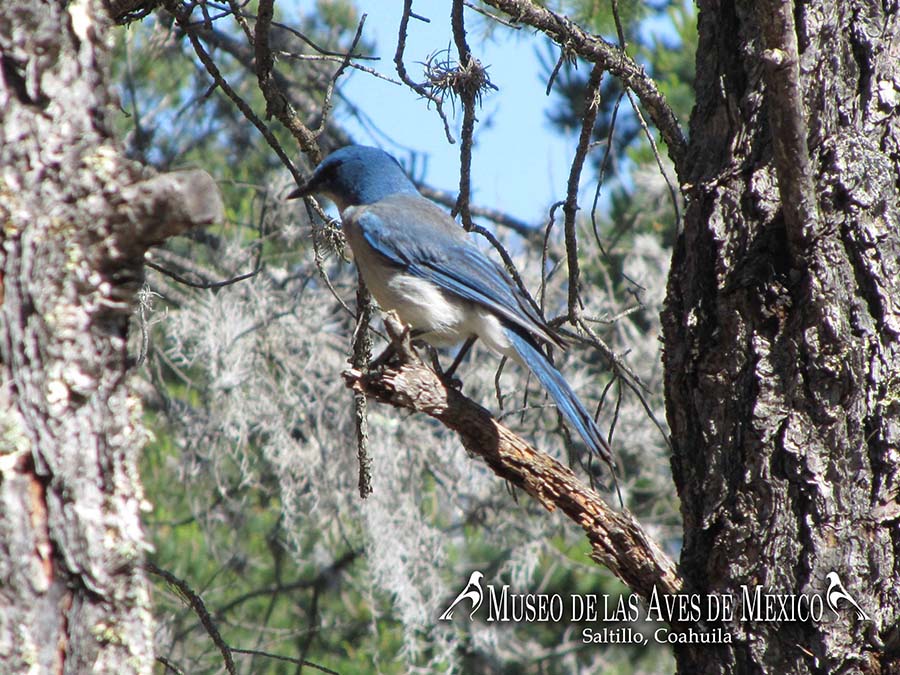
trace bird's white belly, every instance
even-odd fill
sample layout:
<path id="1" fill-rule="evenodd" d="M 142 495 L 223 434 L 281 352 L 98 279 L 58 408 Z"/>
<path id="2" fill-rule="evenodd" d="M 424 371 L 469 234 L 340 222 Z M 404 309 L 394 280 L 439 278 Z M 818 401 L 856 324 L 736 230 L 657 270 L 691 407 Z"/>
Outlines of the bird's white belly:
<path id="1" fill-rule="evenodd" d="M 355 250 L 354 255 L 366 285 L 382 309 L 395 311 L 403 323 L 415 330 L 426 332 L 421 338 L 436 346 L 450 346 L 476 334 L 490 349 L 504 355 L 518 357 L 510 343 L 499 320 L 482 306 L 446 293 L 430 281 L 402 272 L 386 265 L 369 250 Z"/>
<path id="2" fill-rule="evenodd" d="M 435 346 L 449 346 L 477 335 L 487 347 L 500 354 L 520 360 L 498 318 L 482 306 L 441 290 L 436 284 L 388 265 L 372 250 L 353 221 L 354 207 L 342 211 L 344 230 L 353 252 L 355 261 L 368 288 L 382 309 L 395 311 L 404 324 L 415 330 L 425 332 L 420 337 Z"/>

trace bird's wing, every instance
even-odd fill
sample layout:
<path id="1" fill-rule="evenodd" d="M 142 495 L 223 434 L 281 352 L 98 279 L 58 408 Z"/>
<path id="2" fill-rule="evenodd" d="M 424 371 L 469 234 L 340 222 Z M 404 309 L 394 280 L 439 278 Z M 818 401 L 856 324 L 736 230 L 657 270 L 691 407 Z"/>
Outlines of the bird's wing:
<path id="1" fill-rule="evenodd" d="M 362 208 L 353 218 L 369 246 L 391 264 L 415 276 L 431 282 L 449 293 L 484 306 L 503 318 L 548 342 L 561 345 L 561 341 L 515 285 L 504 270 L 475 246 L 461 228 L 442 210 L 423 198 L 400 196 Z"/>

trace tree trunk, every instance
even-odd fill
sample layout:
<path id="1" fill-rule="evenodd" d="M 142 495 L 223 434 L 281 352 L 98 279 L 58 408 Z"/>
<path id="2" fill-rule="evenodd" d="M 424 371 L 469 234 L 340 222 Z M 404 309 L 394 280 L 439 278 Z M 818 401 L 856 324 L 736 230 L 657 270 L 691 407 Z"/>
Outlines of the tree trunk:
<path id="1" fill-rule="evenodd" d="M 142 496 L 136 465 L 145 438 L 139 402 L 128 390 L 126 337 L 132 301 L 142 278 L 143 253 L 149 245 L 190 225 L 217 218 L 222 209 L 214 185 L 207 175 L 191 171 L 173 180 L 166 176 L 144 180 L 140 170 L 117 153 L 106 117 L 111 103 L 106 81 L 110 23 L 98 0 L 67 3 L 6 0 L 0 4 L 0 217 L 3 232 L 0 253 L 0 606 L 0 673 L 149 673 L 153 665 L 152 626 L 148 586 L 140 566 L 146 545 L 140 519 Z M 186 187 L 205 190 L 198 201 L 179 202 Z"/>
<path id="2" fill-rule="evenodd" d="M 900 443 L 900 103 L 900 28 L 897 3 L 820 0 L 806 3 L 741 1 L 700 2 L 696 94 L 685 174 L 687 203 L 684 228 L 674 255 L 664 319 L 667 413 L 674 443 L 673 472 L 682 502 L 685 536 L 681 570 L 692 592 L 729 594 L 738 600 L 734 619 L 721 625 L 733 643 L 676 647 L 680 673 L 770 672 L 787 673 L 900 672 L 900 647 L 896 628 L 900 599 L 897 593 Z M 750 616 L 742 586 L 751 592 L 826 596 L 833 571 L 870 619 L 864 620 L 844 601 L 835 614 L 825 604 L 822 620 L 792 620 L 782 614 Z"/>

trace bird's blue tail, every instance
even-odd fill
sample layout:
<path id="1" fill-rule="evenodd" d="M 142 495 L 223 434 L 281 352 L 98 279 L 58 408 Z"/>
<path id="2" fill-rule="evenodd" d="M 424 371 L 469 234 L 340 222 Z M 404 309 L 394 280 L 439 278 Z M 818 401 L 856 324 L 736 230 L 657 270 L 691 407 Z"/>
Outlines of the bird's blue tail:
<path id="1" fill-rule="evenodd" d="M 512 344 L 522 361 L 534 374 L 553 399 L 566 420 L 575 428 L 588 447 L 602 459 L 609 467 L 618 492 L 618 487 L 613 457 L 609 445 L 591 416 L 559 371 L 552 365 L 548 358 L 535 344 L 533 338 L 507 326 L 506 333 Z"/>

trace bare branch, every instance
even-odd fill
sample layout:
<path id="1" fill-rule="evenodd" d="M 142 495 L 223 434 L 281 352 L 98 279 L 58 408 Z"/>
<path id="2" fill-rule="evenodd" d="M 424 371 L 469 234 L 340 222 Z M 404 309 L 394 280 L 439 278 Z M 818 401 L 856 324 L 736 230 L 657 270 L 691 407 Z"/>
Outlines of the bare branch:
<path id="1" fill-rule="evenodd" d="M 531 0 L 485 0 L 485 4 L 492 6 L 505 12 L 517 22 L 529 25 L 542 31 L 562 47 L 588 61 L 597 64 L 622 80 L 624 84 L 635 92 L 667 144 L 670 157 L 679 176 L 683 175 L 686 150 L 686 142 L 675 114 L 651 77 L 620 49 L 599 37 L 589 33 L 566 17 L 538 5 Z"/>
<path id="2" fill-rule="evenodd" d="M 451 133 L 448 120 L 442 106 L 442 100 L 425 87 L 413 81 L 407 71 L 403 59 L 407 35 L 408 24 L 410 17 L 425 20 L 412 12 L 412 0 L 404 0 L 404 8 L 398 32 L 398 42 L 394 57 L 394 61 L 397 72 L 403 82 L 421 96 L 434 103 L 437 111 L 443 123 L 446 137 L 449 143 L 454 144 L 455 140 Z"/>
<path id="3" fill-rule="evenodd" d="M 199 38 L 197 28 L 190 22 L 190 11 L 180 7 L 170 2 L 168 6 L 175 17 L 178 24 L 186 33 L 195 51 L 214 82 L 214 86 L 219 87 L 225 94 L 238 108 L 248 121 L 252 122 L 276 153 L 281 161 L 291 173 L 298 185 L 301 181 L 301 177 L 294 165 L 270 130 L 251 108 L 226 81 L 213 60 L 203 46 Z M 257 51 L 261 47 L 257 43 Z M 259 37 L 257 33 L 257 42 Z"/>
<path id="4" fill-rule="evenodd" d="M 224 207 L 218 187 L 213 179 L 207 172 L 200 170 L 166 172 L 122 189 L 122 195 L 126 204 L 135 214 L 139 222 L 147 223 L 148 227 L 135 238 L 131 231 L 132 240 L 119 242 L 125 248 L 132 248 L 137 245 L 143 249 L 195 227 L 207 226 L 224 219 Z"/>
<path id="5" fill-rule="evenodd" d="M 371 359 L 372 345 L 369 329 L 372 313 L 372 300 L 363 280 L 362 275 L 358 273 L 357 308 L 357 321 L 353 336 L 353 347 L 350 365 L 355 369 L 364 369 Z M 372 492 L 371 459 L 368 449 L 368 432 L 367 401 L 365 395 L 359 392 L 354 392 L 354 415 L 357 434 L 358 484 L 359 496 L 364 499 Z"/>
<path id="6" fill-rule="evenodd" d="M 568 270 L 568 312 L 573 323 L 578 313 L 578 297 L 580 289 L 577 234 L 575 224 L 578 208 L 577 198 L 583 164 L 587 156 L 599 107 L 599 91 L 604 70 L 599 64 L 595 64 L 590 74 L 586 89 L 580 136 L 570 170 L 567 186 L 567 194 L 563 209 L 565 215 L 564 228 Z"/>
<path id="7" fill-rule="evenodd" d="M 269 32 L 274 13 L 274 0 L 259 0 L 255 30 L 255 48 L 257 75 L 260 89 L 266 100 L 267 107 L 266 116 L 275 116 L 291 133 L 298 142 L 303 152 L 309 155 L 314 165 L 323 159 L 315 134 L 300 119 L 277 83 L 273 74 L 274 64 L 274 57 L 269 44 Z M 295 178 L 299 184 L 299 175 L 292 171 Z M 292 166 L 287 161 L 286 166 Z"/>
<path id="8" fill-rule="evenodd" d="M 178 594 L 190 607 L 197 616 L 205 630 L 221 653 L 227 672 L 231 675 L 235 675 L 237 671 L 232 657 L 231 650 L 222 637 L 217 626 L 210 615 L 201 597 L 195 593 L 188 583 L 170 572 L 159 567 L 148 560 L 144 565 L 147 571 L 162 578 L 174 588 Z"/>
<path id="9" fill-rule="evenodd" d="M 463 117 L 461 133 L 459 195 L 452 212 L 453 216 L 460 215 L 463 225 L 467 230 L 471 230 L 473 224 L 469 207 L 471 184 L 471 164 L 475 117 L 476 98 L 480 95 L 478 88 L 470 86 L 459 86 L 453 89 L 461 98 L 463 110 Z M 451 12 L 451 22 L 454 41 L 456 45 L 458 54 L 459 70 L 465 72 L 475 69 L 480 69 L 481 65 L 473 57 L 467 41 L 464 20 L 463 0 L 453 0 Z"/>
<path id="10" fill-rule="evenodd" d="M 457 433 L 468 451 L 481 457 L 497 475 L 527 492 L 550 511 L 559 509 L 585 530 L 592 547 L 592 559 L 606 567 L 635 592 L 647 598 L 655 588 L 670 594 L 678 593 L 683 586 L 674 563 L 649 536 L 628 511 L 616 512 L 593 491 L 582 484 L 572 471 L 547 455 L 535 449 L 494 419 L 489 412 L 454 389 L 448 387 L 411 352 L 400 349 L 401 362 L 389 364 L 378 371 L 367 373 L 352 369 L 343 373 L 348 386 L 381 402 L 430 415 Z"/>

